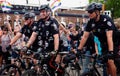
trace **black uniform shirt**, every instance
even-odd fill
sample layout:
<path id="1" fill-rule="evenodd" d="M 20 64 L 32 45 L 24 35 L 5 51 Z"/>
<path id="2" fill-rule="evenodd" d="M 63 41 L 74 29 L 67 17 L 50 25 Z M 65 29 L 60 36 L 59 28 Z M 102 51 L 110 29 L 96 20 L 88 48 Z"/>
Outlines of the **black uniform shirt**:
<path id="1" fill-rule="evenodd" d="M 39 50 L 49 51 L 53 51 L 54 49 L 54 37 L 52 37 L 56 34 L 59 34 L 59 25 L 56 19 L 52 18 L 49 18 L 47 21 L 39 20 L 37 24 L 37 29 L 35 31 L 38 35 L 37 40 L 39 41 L 37 41 L 39 48 L 40 46 Z"/>

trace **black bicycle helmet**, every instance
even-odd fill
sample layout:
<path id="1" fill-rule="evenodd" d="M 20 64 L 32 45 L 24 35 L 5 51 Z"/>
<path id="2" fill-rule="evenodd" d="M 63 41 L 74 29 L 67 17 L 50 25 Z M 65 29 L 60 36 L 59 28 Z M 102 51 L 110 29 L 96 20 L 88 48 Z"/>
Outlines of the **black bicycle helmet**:
<path id="1" fill-rule="evenodd" d="M 43 10 L 50 11 L 51 11 L 51 9 L 48 4 L 43 4 L 45 5 L 41 5 L 39 8 L 39 11 Z"/>
<path id="2" fill-rule="evenodd" d="M 96 10 L 101 11 L 102 9 L 102 4 L 100 3 L 92 3 L 88 5 L 86 9 L 86 11 L 91 12 L 95 11 Z"/>
<path id="3" fill-rule="evenodd" d="M 24 14 L 25 21 L 26 20 L 29 18 L 35 18 L 35 13 L 31 12 L 28 12 Z"/>

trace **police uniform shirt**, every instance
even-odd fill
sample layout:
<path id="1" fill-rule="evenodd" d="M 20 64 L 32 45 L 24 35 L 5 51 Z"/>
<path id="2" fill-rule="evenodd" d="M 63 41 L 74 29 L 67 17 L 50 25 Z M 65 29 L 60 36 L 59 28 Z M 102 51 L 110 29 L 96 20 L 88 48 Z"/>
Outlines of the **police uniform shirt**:
<path id="1" fill-rule="evenodd" d="M 39 20 L 37 25 L 37 29 L 35 31 L 38 35 L 37 39 L 39 40 L 37 41 L 40 48 L 39 47 L 40 50 L 49 51 L 53 51 L 54 49 L 54 37 L 52 37 L 56 34 L 59 34 L 59 25 L 56 19 L 52 18 L 49 18 L 47 21 Z"/>
<path id="2" fill-rule="evenodd" d="M 112 31 L 116 30 L 116 28 L 111 18 L 110 18 L 106 15 L 100 15 L 100 20 L 96 22 L 94 21 L 96 20 L 91 19 L 89 20 L 86 27 L 85 26 L 85 31 L 89 32 L 92 31 L 94 35 L 98 37 L 102 45 L 103 46 L 107 46 L 108 48 L 107 43 L 107 39 L 106 32 L 110 30 L 114 30 Z"/>
<path id="3" fill-rule="evenodd" d="M 37 22 L 34 22 L 31 26 L 25 25 L 21 28 L 20 33 L 25 35 L 25 39 L 23 39 L 27 42 L 32 34 L 32 33 L 36 26 Z"/>

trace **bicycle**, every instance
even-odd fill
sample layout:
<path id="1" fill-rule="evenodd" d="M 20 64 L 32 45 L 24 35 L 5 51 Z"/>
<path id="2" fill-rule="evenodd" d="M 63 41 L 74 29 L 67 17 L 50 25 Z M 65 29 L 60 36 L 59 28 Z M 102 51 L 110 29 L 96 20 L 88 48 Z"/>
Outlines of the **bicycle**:
<path id="1" fill-rule="evenodd" d="M 64 67 L 61 67 L 61 65 L 62 61 L 60 64 L 56 64 L 54 61 L 54 58 L 56 57 L 52 56 L 51 58 L 51 53 L 39 53 L 39 55 L 37 59 L 38 59 L 38 63 L 34 66 L 32 66 L 34 67 L 24 72 L 21 76 L 52 76 L 54 75 L 50 75 L 50 71 L 48 71 L 52 69 L 53 70 L 54 68 L 54 72 L 55 76 L 58 76 L 58 74 L 61 74 L 61 76 L 79 76 L 80 74 L 80 68 L 78 73 L 78 68 L 76 72 L 75 68 L 76 69 L 75 67 L 74 70 L 72 64 L 76 65 L 72 62 L 71 61 L 72 60 L 76 59 L 74 58 L 70 59 L 70 61 L 71 62 L 67 62 L 68 65 Z M 62 56 L 70 53 L 68 52 L 57 52 Z M 48 61 L 49 64 L 46 63 L 46 60 L 49 60 L 50 59 L 49 63 Z M 70 74 L 74 73 L 73 74 L 73 75 Z"/>
<path id="2" fill-rule="evenodd" d="M 25 64 L 26 62 L 25 61 L 29 59 L 30 58 L 28 58 L 23 55 L 25 57 L 20 56 L 20 53 L 21 49 L 13 48 L 14 49 L 10 49 L 9 51 L 11 55 L 13 51 L 15 55 L 16 54 L 17 55 L 15 59 L 14 57 L 14 62 L 11 64 L 9 64 L 5 65 L 4 63 L 5 66 L 1 68 L 0 73 L 0 75 L 4 75 L 13 76 L 21 76 L 22 72 L 23 71 L 27 69 Z M 10 56 L 8 60 L 11 60 L 13 58 L 11 57 Z M 27 54 L 27 52 L 24 53 Z"/>
<path id="3" fill-rule="evenodd" d="M 66 54 L 67 55 L 63 58 L 64 62 L 65 66 L 66 64 L 65 70 L 68 74 L 70 76 L 80 76 L 81 67 L 80 66 L 78 62 L 77 60 L 76 62 L 76 55 L 72 53 L 68 52 L 69 53 L 65 52 Z M 63 51 L 63 53 L 64 53 L 64 52 Z"/>
<path id="4" fill-rule="evenodd" d="M 50 74 L 50 70 L 51 68 L 47 65 L 50 64 L 51 64 L 51 60 L 55 59 L 53 58 L 55 57 L 50 54 L 52 53 L 43 52 L 45 53 L 38 52 L 40 53 L 34 54 L 38 56 L 37 57 L 36 59 L 38 60 L 37 64 L 33 64 L 35 65 L 30 69 L 24 72 L 21 76 L 52 76 Z M 50 61 L 49 62 L 49 60 L 50 60 Z"/>
<path id="5" fill-rule="evenodd" d="M 83 55 L 80 56 L 84 56 L 89 57 L 93 59 L 92 63 L 87 64 L 89 65 L 88 69 L 90 69 L 88 71 L 81 74 L 81 76 L 107 76 L 107 69 L 106 71 L 107 67 L 107 64 L 105 62 L 101 63 L 100 62 L 104 61 L 106 58 L 106 56 L 104 55 L 99 56 L 95 55 L 95 56 L 83 54 Z M 100 69 L 100 68 L 102 68 L 101 72 Z M 98 63 L 98 62 L 99 62 L 100 63 Z M 98 71 L 98 69 L 99 69 L 99 70 Z"/>

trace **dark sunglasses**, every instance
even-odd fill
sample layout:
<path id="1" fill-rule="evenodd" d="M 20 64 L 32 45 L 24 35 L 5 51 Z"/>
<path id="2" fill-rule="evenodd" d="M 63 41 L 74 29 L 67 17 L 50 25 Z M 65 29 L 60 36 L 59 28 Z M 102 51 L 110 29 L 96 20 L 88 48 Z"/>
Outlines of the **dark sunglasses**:
<path id="1" fill-rule="evenodd" d="M 91 14 L 95 11 L 88 11 L 89 14 Z"/>
<path id="2" fill-rule="evenodd" d="M 30 18 L 24 18 L 24 20 L 28 20 Z"/>

